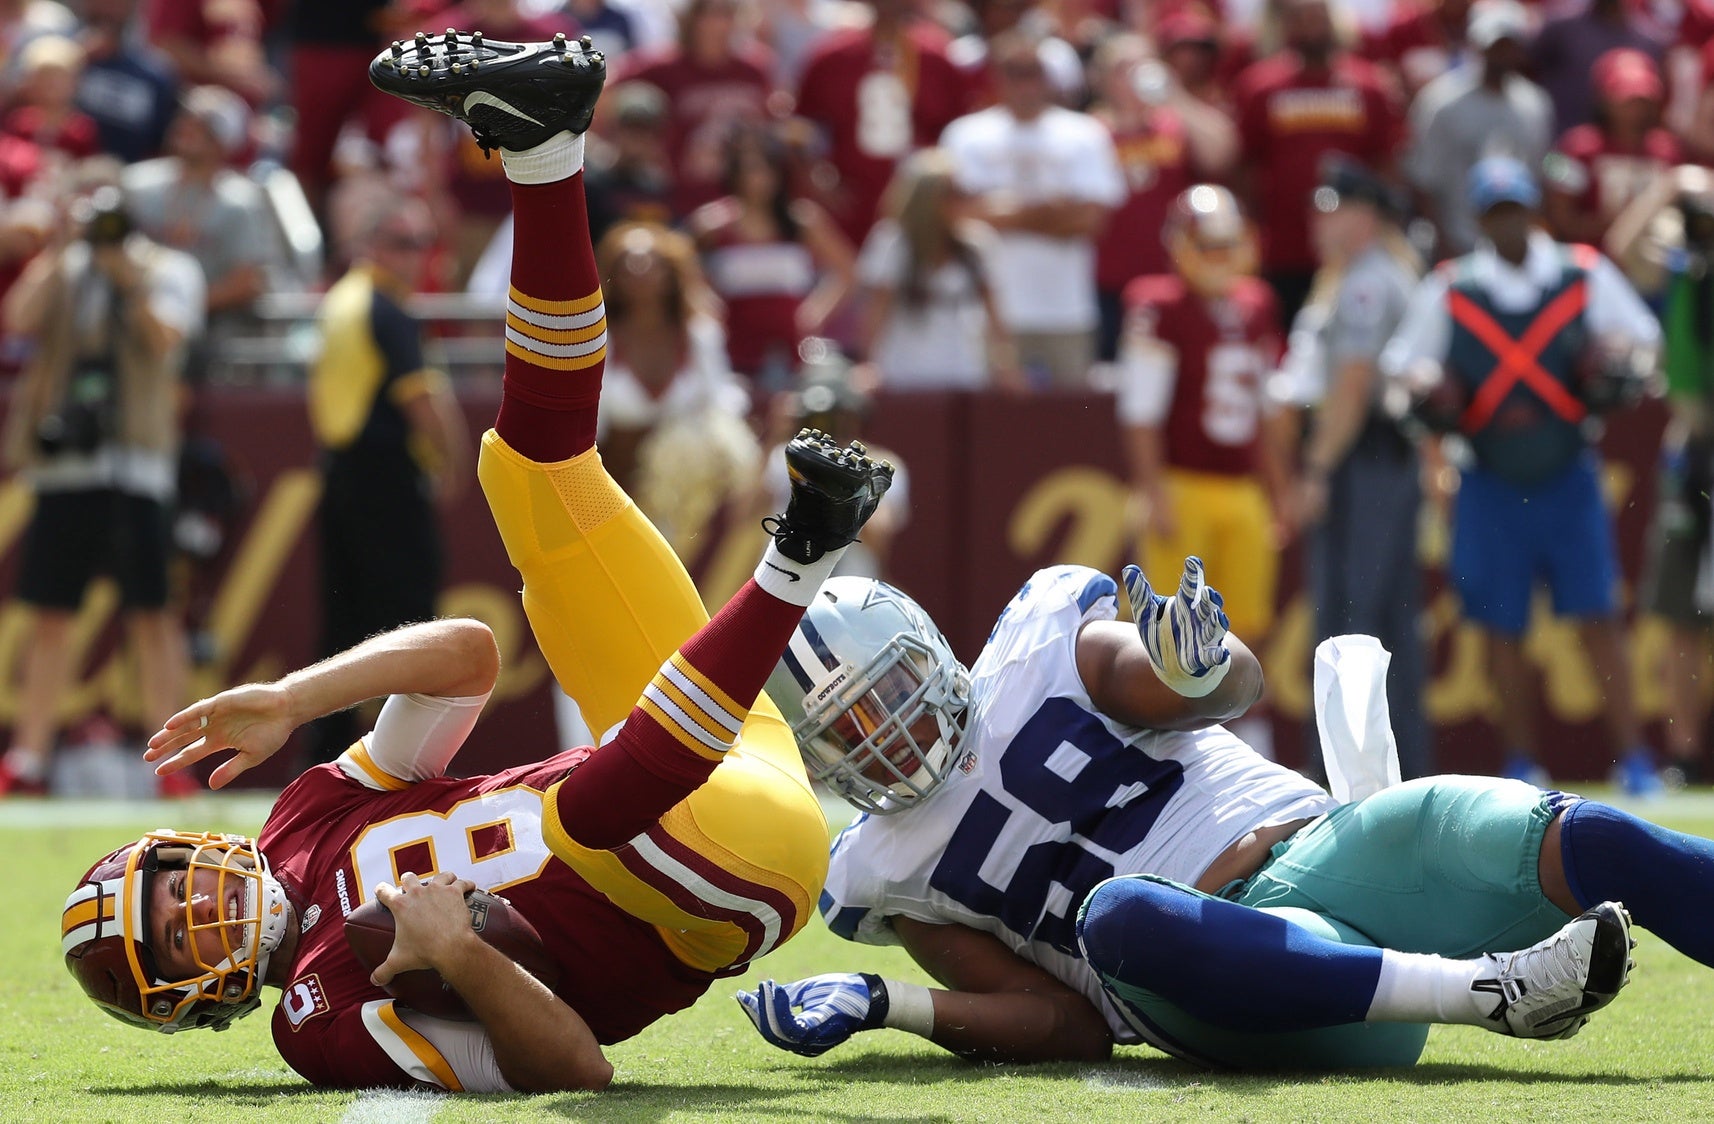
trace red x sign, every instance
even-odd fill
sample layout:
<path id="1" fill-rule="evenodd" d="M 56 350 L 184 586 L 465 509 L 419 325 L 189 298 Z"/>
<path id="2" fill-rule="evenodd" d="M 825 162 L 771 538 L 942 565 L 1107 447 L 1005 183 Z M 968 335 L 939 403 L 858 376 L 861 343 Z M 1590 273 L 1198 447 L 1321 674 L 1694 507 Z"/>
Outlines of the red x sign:
<path id="1" fill-rule="evenodd" d="M 1580 277 L 1541 310 L 1519 338 L 1514 339 L 1483 309 L 1463 293 L 1455 289 L 1449 291 L 1450 312 L 1454 319 L 1489 349 L 1498 361 L 1495 371 L 1483 382 L 1459 421 L 1464 432 L 1475 433 L 1487 425 L 1511 389 L 1521 381 L 1566 422 L 1581 422 L 1586 412 L 1582 404 L 1539 364 L 1541 354 L 1554 338 L 1580 314 L 1586 306 L 1586 281 Z"/>

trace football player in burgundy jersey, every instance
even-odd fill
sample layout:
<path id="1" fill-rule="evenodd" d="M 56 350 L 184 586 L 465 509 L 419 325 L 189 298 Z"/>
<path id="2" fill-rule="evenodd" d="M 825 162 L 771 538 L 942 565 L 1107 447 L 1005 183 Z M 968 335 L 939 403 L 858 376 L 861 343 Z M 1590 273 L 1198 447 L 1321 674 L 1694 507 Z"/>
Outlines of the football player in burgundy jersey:
<path id="1" fill-rule="evenodd" d="M 1256 259 L 1253 236 L 1232 194 L 1223 187 L 1199 185 L 1182 192 L 1170 208 L 1163 234 L 1175 272 L 1134 279 L 1125 289 L 1118 408 L 1143 527 L 1142 564 L 1153 581 L 1169 586 L 1185 556 L 1209 559 L 1211 580 L 1222 589 L 1234 630 L 1254 639 L 1265 636 L 1272 622 L 1277 570 L 1272 498 L 1282 495 L 1284 462 L 1263 419 L 1264 381 L 1277 364 L 1283 346 L 1276 303 L 1270 288 L 1253 274 Z"/>
<path id="2" fill-rule="evenodd" d="M 436 621 L 385 634 L 275 683 L 245 685 L 192 704 L 157 732 L 146 755 L 163 774 L 230 750 L 210 779 L 219 788 L 275 752 L 298 724 L 368 698 L 388 696 L 374 730 L 331 763 L 313 767 L 283 792 L 258 837 L 154 831 L 99 860 L 68 898 L 61 923 L 67 967 L 96 1004 L 122 1021 L 164 1032 L 226 1025 L 259 1007 L 263 984 L 283 988 L 272 1031 L 284 1059 L 313 1084 L 342 1087 L 421 1086 L 470 1091 L 602 1088 L 613 1075 L 600 1047 L 627 1038 L 797 932 L 815 905 L 826 869 L 826 826 L 788 729 L 761 688 L 810 598 L 888 487 L 893 470 L 808 430 L 787 447 L 793 495 L 754 578 L 710 622 L 687 575 L 659 535 L 604 472 L 593 442 L 605 346 L 604 313 L 582 195 L 583 137 L 604 79 L 604 61 L 587 40 L 522 46 L 451 33 L 385 51 L 370 70 L 380 88 L 467 121 L 485 148 L 500 148 L 518 224 L 507 325 L 505 391 L 495 427 L 484 439 L 479 475 L 510 557 L 524 578 L 523 601 L 546 659 L 605 742 L 490 776 L 456 779 L 445 774 L 499 674 L 493 635 L 477 621 Z M 462 894 L 476 887 L 502 892 L 541 934 L 564 974 L 552 992 L 471 932 Z M 382 988 L 398 971 L 432 968 L 469 1004 L 476 1021 L 432 1019 L 393 1000 Z M 355 960 L 340 919 L 373 897 L 393 911 L 397 933 L 390 957 L 371 975 Z"/>

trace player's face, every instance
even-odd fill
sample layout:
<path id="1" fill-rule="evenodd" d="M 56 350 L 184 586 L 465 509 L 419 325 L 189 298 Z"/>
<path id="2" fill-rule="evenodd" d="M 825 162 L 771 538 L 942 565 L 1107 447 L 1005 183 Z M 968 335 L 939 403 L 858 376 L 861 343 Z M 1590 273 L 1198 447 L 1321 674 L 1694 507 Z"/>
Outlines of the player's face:
<path id="1" fill-rule="evenodd" d="M 873 688 L 833 722 L 830 730 L 850 746 L 857 746 L 881 728 L 906 702 L 921 684 L 921 679 L 902 664 L 891 669 Z M 853 763 L 866 779 L 888 786 L 898 780 L 898 772 L 910 777 L 920 765 L 915 749 L 926 750 L 940 738 L 941 730 L 932 712 L 924 712 L 905 728 L 909 737 L 897 732 L 870 750 L 865 761 Z"/>
<path id="2" fill-rule="evenodd" d="M 195 979 L 243 949 L 246 938 L 245 925 L 238 919 L 245 916 L 246 879 L 237 875 L 224 876 L 217 870 L 199 866 L 193 870 L 171 869 L 157 872 L 152 878 L 148 908 L 145 913 L 149 947 L 155 957 L 160 974 L 168 980 Z"/>
<path id="3" fill-rule="evenodd" d="M 1245 273 L 1248 260 L 1247 247 L 1240 239 L 1229 241 L 1199 241 L 1194 246 L 1195 265 L 1186 274 L 1186 279 L 1201 296 L 1212 298 L 1227 296 Z"/>

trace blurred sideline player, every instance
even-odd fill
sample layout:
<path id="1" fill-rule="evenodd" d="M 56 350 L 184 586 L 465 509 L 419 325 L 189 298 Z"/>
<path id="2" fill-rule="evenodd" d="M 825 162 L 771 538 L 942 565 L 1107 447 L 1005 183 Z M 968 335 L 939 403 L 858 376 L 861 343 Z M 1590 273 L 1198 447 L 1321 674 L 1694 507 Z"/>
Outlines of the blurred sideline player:
<path id="1" fill-rule="evenodd" d="M 381 88 L 467 120 L 484 147 L 500 147 L 517 219 L 503 399 L 494 429 L 484 437 L 478 473 L 510 557 L 524 578 L 523 602 L 544 655 L 607 742 L 490 776 L 457 780 L 444 775 L 498 677 L 493 636 L 476 621 L 435 621 L 382 635 L 276 683 L 239 686 L 171 717 L 146 754 L 164 774 L 230 748 L 210 780 L 217 788 L 274 753 L 297 724 L 366 698 L 388 695 L 375 729 L 332 763 L 311 768 L 282 793 L 258 838 L 156 831 L 100 860 L 69 897 L 61 919 L 67 967 L 106 1012 L 145 1029 L 222 1028 L 258 1007 L 264 983 L 284 989 L 272 1026 L 281 1056 L 313 1085 L 345 1087 L 424 1085 L 458 1092 L 603 1088 L 613 1075 L 600 1046 L 627 1038 L 797 932 L 817 898 L 825 869 L 826 826 L 785 723 L 760 689 L 809 599 L 887 487 L 890 469 L 814 436 L 792 443 L 793 497 L 755 576 L 711 622 L 666 543 L 604 471 L 593 443 L 605 350 L 604 310 L 587 225 L 581 175 L 583 136 L 604 78 L 604 59 L 583 43 L 485 44 L 452 33 L 380 56 L 371 72 Z M 503 892 L 541 934 L 565 975 L 553 992 L 472 934 L 462 895 L 474 886 Z M 429 1018 L 389 998 L 380 988 L 399 971 L 434 968 L 475 1013 L 475 1023 Z M 394 913 L 398 933 L 389 959 L 370 977 L 347 947 L 340 918 L 374 895 Z"/>
<path id="2" fill-rule="evenodd" d="M 1210 558 L 1234 630 L 1257 641 L 1265 637 L 1273 619 L 1281 535 L 1274 529 L 1287 476 L 1263 416 L 1265 381 L 1284 349 L 1273 290 L 1256 277 L 1255 239 L 1230 190 L 1203 183 L 1181 193 L 1171 207 L 1162 233 L 1175 273 L 1136 278 L 1123 291 L 1125 323 L 1120 354 L 1118 407 L 1142 530 L 1142 563 L 1154 581 L 1170 587 L 1185 556 Z M 1272 757 L 1270 726 L 1254 711 L 1236 732 L 1262 755 Z"/>
<path id="3" fill-rule="evenodd" d="M 761 985 L 739 997 L 764 1038 L 782 1048 L 815 1055 L 876 1026 L 906 1029 L 963 1056 L 986 1061 L 1099 1061 L 1118 1043 L 1146 1042 L 1200 1064 L 1252 1069 L 1365 1067 L 1414 1063 L 1434 1022 L 1470 1024 L 1521 1037 L 1568 1038 L 1627 981 L 1629 910 L 1661 940 L 1714 967 L 1714 842 L 1658 828 L 1608 805 L 1495 777 L 1436 777 L 1391 786 L 1342 804 L 1294 772 L 1261 759 L 1219 725 L 1261 693 L 1261 665 L 1228 626 L 1197 559 L 1189 559 L 1173 596 L 1156 595 L 1134 566 L 1124 576 L 1134 615 L 1117 620 L 1117 586 L 1110 577 L 1077 565 L 1038 570 L 1003 611 L 977 662 L 966 671 L 925 613 L 895 588 L 859 579 L 833 578 L 807 611 L 768 689 L 792 722 L 812 775 L 866 811 L 835 841 L 821 911 L 833 933 L 864 944 L 901 944 L 940 988 L 848 973 Z M 1347 661 L 1337 659 L 1338 710 L 1361 696 L 1384 697 L 1377 666 Z M 1383 714 L 1338 743 L 1342 763 L 1387 734 Z"/>

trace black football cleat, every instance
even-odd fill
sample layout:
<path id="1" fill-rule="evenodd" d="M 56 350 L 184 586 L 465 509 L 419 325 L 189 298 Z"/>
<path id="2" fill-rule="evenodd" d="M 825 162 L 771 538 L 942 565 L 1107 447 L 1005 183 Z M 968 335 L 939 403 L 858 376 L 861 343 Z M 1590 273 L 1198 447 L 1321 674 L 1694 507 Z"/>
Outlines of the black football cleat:
<path id="1" fill-rule="evenodd" d="M 589 36 L 570 41 L 561 33 L 552 42 L 527 44 L 485 40 L 480 32 L 464 34 L 449 28 L 442 36 L 418 32 L 413 41 L 396 41 L 372 61 L 368 70 L 373 84 L 384 92 L 466 122 L 485 151 L 497 147 L 517 151 L 532 148 L 564 130 L 578 135 L 588 130 L 606 75 L 604 54 L 593 49 Z"/>
<path id="2" fill-rule="evenodd" d="M 785 515 L 763 519 L 763 528 L 773 537 L 779 552 L 802 564 L 812 564 L 827 553 L 857 540 L 859 530 L 871 516 L 893 481 L 894 469 L 890 462 L 873 460 L 859 441 L 844 449 L 820 430 L 802 429 L 786 446 L 785 453 L 790 481 L 790 498 Z"/>

